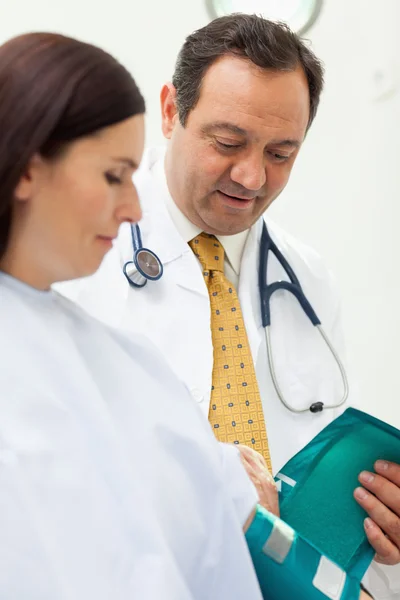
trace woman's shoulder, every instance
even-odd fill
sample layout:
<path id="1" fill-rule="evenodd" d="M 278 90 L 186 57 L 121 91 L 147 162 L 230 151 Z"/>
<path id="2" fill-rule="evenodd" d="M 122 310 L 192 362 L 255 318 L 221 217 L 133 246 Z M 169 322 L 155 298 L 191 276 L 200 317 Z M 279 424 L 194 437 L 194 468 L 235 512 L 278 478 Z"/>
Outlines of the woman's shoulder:
<path id="1" fill-rule="evenodd" d="M 162 354 L 154 344 L 144 335 L 137 333 L 130 333 L 104 323 L 88 313 L 81 307 L 69 299 L 57 292 L 54 293 L 60 308 L 66 313 L 74 324 L 75 329 L 86 336 L 92 338 L 94 343 L 101 338 L 108 340 L 109 344 L 115 344 L 134 360 L 154 373 L 159 377 L 161 372 L 170 380 L 177 380 Z"/>

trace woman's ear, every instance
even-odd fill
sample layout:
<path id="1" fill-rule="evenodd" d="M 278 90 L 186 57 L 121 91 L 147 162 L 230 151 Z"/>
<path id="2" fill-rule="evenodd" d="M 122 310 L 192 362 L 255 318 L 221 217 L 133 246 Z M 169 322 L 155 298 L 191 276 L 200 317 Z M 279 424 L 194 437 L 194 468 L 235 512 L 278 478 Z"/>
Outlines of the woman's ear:
<path id="1" fill-rule="evenodd" d="M 39 154 L 35 154 L 30 160 L 16 187 L 14 193 L 14 198 L 18 201 L 27 201 L 31 198 L 33 193 L 36 188 L 44 166 L 44 160 Z"/>

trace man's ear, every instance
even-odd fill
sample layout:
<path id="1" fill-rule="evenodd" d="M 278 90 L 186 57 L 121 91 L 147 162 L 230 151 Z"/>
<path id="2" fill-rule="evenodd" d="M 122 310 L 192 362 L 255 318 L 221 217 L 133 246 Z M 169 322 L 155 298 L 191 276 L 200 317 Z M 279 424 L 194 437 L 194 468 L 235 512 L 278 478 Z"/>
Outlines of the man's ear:
<path id="1" fill-rule="evenodd" d="M 18 201 L 26 202 L 30 199 L 35 188 L 36 187 L 41 168 L 43 167 L 43 159 L 36 153 L 30 160 L 25 169 L 14 191 L 14 198 Z"/>
<path id="2" fill-rule="evenodd" d="M 176 89 L 172 83 L 166 83 L 162 88 L 160 96 L 162 123 L 162 130 L 165 138 L 170 139 L 172 135 L 173 130 L 178 119 L 178 115 L 176 103 Z"/>

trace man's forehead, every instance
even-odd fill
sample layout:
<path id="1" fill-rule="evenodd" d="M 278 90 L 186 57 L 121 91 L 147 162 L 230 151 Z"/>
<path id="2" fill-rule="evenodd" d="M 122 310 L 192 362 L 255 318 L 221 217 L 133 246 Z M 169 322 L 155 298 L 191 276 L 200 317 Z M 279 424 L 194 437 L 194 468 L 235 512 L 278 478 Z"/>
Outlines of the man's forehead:
<path id="1" fill-rule="evenodd" d="M 231 54 L 227 54 L 220 57 L 211 64 L 204 73 L 202 85 L 206 90 L 210 85 L 217 84 L 222 90 L 225 84 L 230 83 L 239 88 L 242 81 L 252 82 L 255 86 L 257 83 L 271 86 L 275 81 L 280 80 L 285 81 L 297 74 L 302 76 L 307 87 L 307 80 L 303 69 L 300 65 L 296 66 L 291 69 L 280 70 L 269 68 L 263 68 L 255 64 L 247 58 Z"/>
<path id="2" fill-rule="evenodd" d="M 271 71 L 262 71 L 249 61 L 235 57 L 228 56 L 220 59 L 210 67 L 204 78 L 198 103 L 194 110 L 198 109 L 208 123 L 219 122 L 225 122 L 238 127 L 238 135 L 240 129 L 249 130 L 248 121 L 252 121 L 252 128 L 268 126 L 277 129 L 288 129 L 288 138 L 301 136 L 301 132 L 306 129 L 309 117 L 309 93 L 307 80 L 302 69 L 287 72 Z M 289 132 L 294 127 L 298 131 Z"/>

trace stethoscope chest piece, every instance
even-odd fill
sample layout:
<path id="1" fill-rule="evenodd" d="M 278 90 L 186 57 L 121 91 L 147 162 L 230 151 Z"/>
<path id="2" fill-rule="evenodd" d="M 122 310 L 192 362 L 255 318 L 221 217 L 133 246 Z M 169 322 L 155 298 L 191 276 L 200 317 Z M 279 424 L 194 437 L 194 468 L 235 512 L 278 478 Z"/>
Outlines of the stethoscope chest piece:
<path id="1" fill-rule="evenodd" d="M 128 261 L 124 264 L 123 271 L 130 285 L 137 288 L 144 287 L 148 280 L 155 281 L 161 278 L 163 274 L 163 266 L 157 255 L 151 250 L 142 247 L 141 235 L 138 225 L 132 225 L 131 228 L 133 247 L 134 252 L 132 261 Z"/>
<path id="2" fill-rule="evenodd" d="M 264 222 L 260 245 L 259 282 L 259 287 L 262 325 L 265 331 L 268 360 L 273 385 L 282 404 L 290 411 L 296 414 L 310 412 L 317 415 L 327 409 L 334 409 L 339 407 L 346 401 L 348 394 L 348 382 L 344 367 L 337 353 L 324 330 L 318 317 L 304 293 L 300 283 L 289 263 L 270 236 L 265 223 Z M 291 404 L 285 397 L 279 383 L 275 367 L 270 335 L 271 319 L 270 301 L 273 294 L 284 291 L 291 294 L 296 298 L 308 319 L 322 337 L 334 360 L 340 372 L 343 385 L 343 395 L 330 405 L 325 404 L 321 401 L 315 401 L 301 408 Z M 163 274 L 163 265 L 156 254 L 142 245 L 140 226 L 132 224 L 131 231 L 133 250 L 133 258 L 124 264 L 123 271 L 130 285 L 134 288 L 139 289 L 144 287 L 148 280 L 155 281 L 161 278 Z M 269 252 L 271 252 L 286 273 L 287 279 L 268 284 L 267 277 Z"/>

